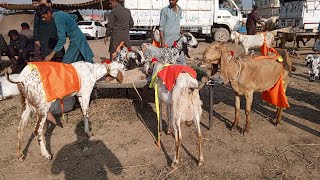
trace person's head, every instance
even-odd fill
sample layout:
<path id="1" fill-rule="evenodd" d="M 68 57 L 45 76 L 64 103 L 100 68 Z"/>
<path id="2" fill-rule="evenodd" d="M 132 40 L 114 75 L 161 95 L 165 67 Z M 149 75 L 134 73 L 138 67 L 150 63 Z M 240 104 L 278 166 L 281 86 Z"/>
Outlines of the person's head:
<path id="1" fill-rule="evenodd" d="M 110 0 L 110 3 L 109 4 L 111 8 L 112 8 L 116 7 L 119 3 L 119 0 Z"/>
<path id="2" fill-rule="evenodd" d="M 51 7 L 52 3 L 51 0 L 32 0 L 32 3 L 34 7 L 36 7 L 41 4 L 45 4 L 47 6 Z"/>
<path id="3" fill-rule="evenodd" d="M 20 24 L 22 25 L 21 26 L 22 30 L 26 29 L 30 29 L 30 27 L 28 23 L 24 22 Z"/>
<path id="4" fill-rule="evenodd" d="M 43 19 L 43 21 L 49 22 L 52 21 L 53 16 L 52 13 L 52 9 L 49 7 L 43 4 L 42 4 L 38 6 L 37 5 L 36 12 L 39 17 Z"/>
<path id="5" fill-rule="evenodd" d="M 178 1 L 179 0 L 169 0 L 170 7 L 175 7 L 177 5 Z"/>
<path id="6" fill-rule="evenodd" d="M 253 5 L 252 8 L 253 11 L 257 11 L 258 10 L 258 6 L 257 5 Z"/>
<path id="7" fill-rule="evenodd" d="M 15 40 L 17 39 L 19 34 L 17 30 L 13 29 L 14 30 L 10 30 L 8 33 L 9 38 L 10 36 L 10 39 Z"/>

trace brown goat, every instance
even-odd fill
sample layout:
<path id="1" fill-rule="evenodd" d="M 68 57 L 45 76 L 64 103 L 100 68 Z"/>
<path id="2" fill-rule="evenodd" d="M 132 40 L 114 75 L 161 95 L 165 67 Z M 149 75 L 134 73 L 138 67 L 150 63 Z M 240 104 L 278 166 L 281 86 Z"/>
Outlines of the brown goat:
<path id="1" fill-rule="evenodd" d="M 205 50 L 203 58 L 203 63 L 208 64 L 219 64 L 221 68 L 221 76 L 225 84 L 230 83 L 235 93 L 235 119 L 231 129 L 238 127 L 240 108 L 240 96 L 244 95 L 246 99 L 246 123 L 245 128 L 243 132 L 248 132 L 250 128 L 251 120 L 251 109 L 253 98 L 253 92 L 261 92 L 269 89 L 274 86 L 279 79 L 281 72 L 283 77 L 284 85 L 285 90 L 287 88 L 289 81 L 289 72 L 290 72 L 292 63 L 290 59 L 287 51 L 278 51 L 282 56 L 284 60 L 283 65 L 278 62 L 274 60 L 267 59 L 255 60 L 248 59 L 239 61 L 234 58 L 230 55 L 230 52 L 223 43 L 218 42 L 214 42 Z M 277 108 L 275 116 L 276 121 L 275 125 L 279 124 L 282 116 L 283 108 Z"/>

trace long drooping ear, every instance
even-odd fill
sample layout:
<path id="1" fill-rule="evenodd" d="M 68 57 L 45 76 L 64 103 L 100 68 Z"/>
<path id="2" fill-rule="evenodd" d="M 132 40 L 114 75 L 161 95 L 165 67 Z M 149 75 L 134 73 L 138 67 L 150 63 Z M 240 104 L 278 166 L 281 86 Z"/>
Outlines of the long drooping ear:
<path id="1" fill-rule="evenodd" d="M 120 71 L 119 70 L 116 78 L 119 83 L 122 83 L 123 81 L 123 77 L 124 79 L 123 75 L 124 74 Z"/>
<path id="2" fill-rule="evenodd" d="M 220 63 L 221 69 L 220 73 L 222 77 L 224 83 L 226 86 L 229 82 L 228 70 L 228 66 L 229 56 L 228 57 L 229 52 L 225 51 L 224 50 L 221 46 L 221 56 Z"/>

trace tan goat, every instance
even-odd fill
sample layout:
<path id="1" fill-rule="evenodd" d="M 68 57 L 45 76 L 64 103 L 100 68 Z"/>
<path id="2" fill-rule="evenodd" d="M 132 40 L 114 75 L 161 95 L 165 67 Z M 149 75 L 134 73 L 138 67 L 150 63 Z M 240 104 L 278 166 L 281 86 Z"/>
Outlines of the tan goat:
<path id="1" fill-rule="evenodd" d="M 251 109 L 253 98 L 253 92 L 261 92 L 269 89 L 274 86 L 279 79 L 281 72 L 283 77 L 284 85 L 285 90 L 287 88 L 289 81 L 289 72 L 290 72 L 292 63 L 287 52 L 285 51 L 278 51 L 283 58 L 283 66 L 277 61 L 268 59 L 254 60 L 249 59 L 245 60 L 239 61 L 233 58 L 230 54 L 230 52 L 223 43 L 218 42 L 214 42 L 205 50 L 203 58 L 203 63 L 210 64 L 219 64 L 221 68 L 221 75 L 225 85 L 226 84 L 230 83 L 235 93 L 235 119 L 231 129 L 238 127 L 240 108 L 240 96 L 244 95 L 246 99 L 246 123 L 245 128 L 243 132 L 248 132 L 250 128 L 251 120 Z M 277 108 L 275 116 L 276 121 L 275 125 L 279 124 L 282 116 L 283 108 Z"/>

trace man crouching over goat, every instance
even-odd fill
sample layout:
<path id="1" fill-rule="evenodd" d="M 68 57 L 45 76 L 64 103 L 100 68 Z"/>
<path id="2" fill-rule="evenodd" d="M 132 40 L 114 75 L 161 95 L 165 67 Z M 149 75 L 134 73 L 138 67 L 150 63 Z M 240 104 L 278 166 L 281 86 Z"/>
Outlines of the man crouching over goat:
<path id="1" fill-rule="evenodd" d="M 202 102 L 199 95 L 199 87 L 198 82 L 196 79 L 196 72 L 192 69 L 187 66 L 179 65 L 174 65 L 164 66 L 162 62 L 157 62 L 154 67 L 153 72 L 153 78 L 150 87 L 155 87 L 156 94 L 160 100 L 160 107 L 162 101 L 167 105 L 168 127 L 168 135 L 170 133 L 172 125 L 174 130 L 175 144 L 175 148 L 176 154 L 171 167 L 176 168 L 176 166 L 179 162 L 180 158 L 179 148 L 180 148 L 182 136 L 180 124 L 184 121 L 188 127 L 194 122 L 196 126 L 198 137 L 199 159 L 198 165 L 200 166 L 203 165 L 204 160 L 201 145 L 202 147 L 202 136 L 200 126 L 200 119 L 202 112 L 202 107 L 201 109 Z"/>
<path id="2" fill-rule="evenodd" d="M 93 64 L 81 61 L 70 64 L 57 63 L 53 62 L 44 62 L 30 63 L 23 69 L 16 83 L 11 80 L 6 72 L 7 79 L 11 82 L 17 84 L 20 91 L 21 101 L 23 109 L 19 125 L 17 129 L 18 137 L 18 147 L 17 147 L 19 159 L 23 160 L 24 156 L 21 147 L 23 136 L 23 131 L 31 111 L 35 112 L 37 119 L 34 133 L 36 136 L 39 143 L 42 155 L 48 159 L 52 159 L 52 155 L 47 151 L 44 139 L 44 133 L 46 126 L 46 121 L 50 106 L 53 101 L 68 96 L 77 95 L 79 100 L 84 118 L 85 131 L 89 136 L 92 135 L 89 128 L 88 112 L 90 96 L 96 81 L 107 74 L 117 78 L 122 83 L 124 67 L 121 63 L 113 62 L 110 64 Z"/>

